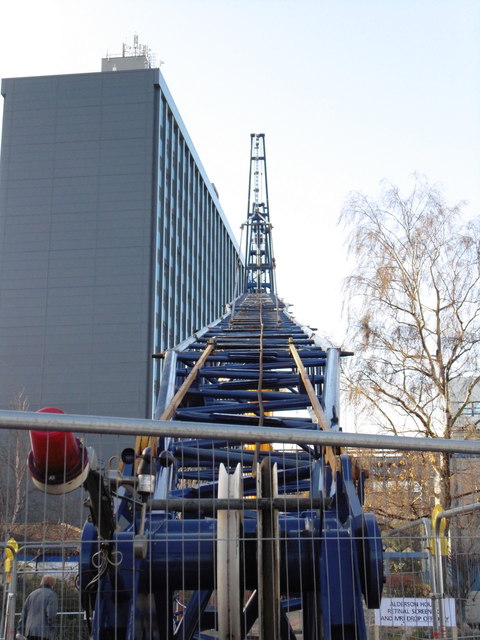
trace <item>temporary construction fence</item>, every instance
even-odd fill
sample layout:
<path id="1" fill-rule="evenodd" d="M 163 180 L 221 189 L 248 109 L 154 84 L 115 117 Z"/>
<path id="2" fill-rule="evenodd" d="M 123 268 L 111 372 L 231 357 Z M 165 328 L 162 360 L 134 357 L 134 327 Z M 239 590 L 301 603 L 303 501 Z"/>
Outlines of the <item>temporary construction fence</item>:
<path id="1" fill-rule="evenodd" d="M 19 546 L 12 537 L 10 544 L 2 545 L 4 554 L 9 560 L 4 567 L 1 587 L 2 599 L 1 632 L 0 637 L 9 640 L 14 638 L 18 627 L 23 603 L 29 593 L 40 586 L 41 578 L 45 575 L 52 575 L 56 581 L 55 590 L 58 596 L 59 609 L 56 619 L 55 627 L 56 637 L 68 640 L 87 640 L 89 634 L 78 588 L 79 558 L 79 540 L 68 542 L 61 541 L 49 542 L 45 540 L 34 543 L 29 543 Z"/>
<path id="2" fill-rule="evenodd" d="M 480 638 L 480 513 L 477 506 L 480 448 L 480 441 L 442 440 L 291 430 L 288 442 L 280 442 L 280 434 L 270 428 L 229 429 L 214 425 L 110 419 L 11 412 L 0 413 L 3 459 L 1 508 L 3 549 L 9 551 L 3 575 L 2 624 L 0 638 L 11 639 L 24 599 L 46 573 L 56 575 L 59 600 L 56 638 L 104 638 L 93 625 L 92 600 L 100 588 L 98 576 L 103 570 L 113 576 L 104 615 L 119 617 L 112 638 L 124 639 L 123 614 L 125 592 L 131 588 L 116 569 L 125 561 L 120 550 L 106 560 L 101 544 L 90 537 L 54 539 L 45 524 L 41 538 L 32 539 L 36 523 L 65 522 L 80 528 L 92 502 L 81 486 L 69 494 L 50 495 L 32 486 L 27 469 L 28 429 L 73 432 L 96 450 L 97 469 L 109 487 L 115 486 L 113 502 L 124 501 L 129 509 L 141 509 L 128 479 L 120 477 L 132 434 L 184 437 L 199 445 L 207 439 L 231 441 L 231 456 L 241 462 L 254 456 L 282 460 L 291 473 L 301 474 L 307 459 L 302 445 L 334 446 L 335 452 L 355 461 L 353 468 L 366 477 L 364 511 L 375 514 L 380 525 L 384 583 L 380 608 L 365 609 L 366 637 L 391 640 L 441 637 Z M 162 541 L 137 535 L 135 554 L 153 549 L 150 581 L 174 580 L 176 596 L 168 615 L 173 622 L 163 636 L 152 623 L 132 632 L 134 638 L 222 638 L 218 629 L 222 597 L 221 572 L 206 576 L 211 569 L 206 559 L 212 547 L 215 565 L 220 564 L 221 542 L 232 543 L 240 559 L 240 572 L 247 582 L 250 569 L 258 560 L 251 556 L 252 532 L 248 527 L 249 502 L 259 509 L 269 500 L 274 512 L 295 508 L 304 520 L 333 502 L 336 486 L 333 482 L 320 500 L 311 498 L 307 484 L 298 496 L 267 496 L 227 494 L 225 504 L 246 517 L 228 521 L 219 547 L 214 545 L 212 530 L 224 507 L 221 498 L 204 497 L 200 489 L 196 500 L 173 496 L 169 502 L 158 501 L 156 508 L 166 514 L 167 529 Z M 313 572 L 298 549 L 305 549 L 305 531 L 279 529 L 265 521 L 262 541 L 277 547 L 280 583 L 293 585 L 288 599 L 282 596 L 281 611 L 289 626 L 281 625 L 278 638 L 304 640 L 323 637 L 314 630 L 331 595 L 326 593 L 309 608 L 310 623 L 305 618 L 305 604 L 310 596 L 301 591 Z M 450 510 L 443 513 L 435 505 L 438 480 L 435 470 L 443 455 L 449 455 L 452 479 Z M 244 619 L 239 621 L 239 638 L 260 638 L 263 634 L 246 606 L 254 594 L 245 583 L 240 594 Z M 136 605 L 158 616 L 161 603 L 139 587 Z M 213 483 L 217 482 L 218 450 L 199 447 L 198 452 L 209 466 Z M 205 632 L 199 634 L 184 617 L 194 598 Z M 183 464 L 181 487 L 195 486 L 195 463 Z M 195 535 L 185 524 L 192 516 L 192 508 L 207 516 Z M 359 633 L 339 624 L 331 640 L 363 638 Z M 307 545 L 321 546 L 329 541 L 326 528 L 311 533 Z M 340 617 L 348 604 L 340 601 L 327 606 Z M 195 568 L 187 553 L 197 548 Z M 122 511 L 118 511 L 117 530 L 122 527 Z M 131 574 L 135 574 L 135 559 L 131 557 Z M 347 572 L 340 579 L 356 581 Z M 158 552 L 163 557 L 158 563 L 153 554 Z M 83 585 L 78 583 L 83 564 Z M 231 581 L 222 588 L 232 590 Z M 326 585 L 317 584 L 319 593 Z"/>
<path id="3" fill-rule="evenodd" d="M 478 510 L 480 506 L 478 502 L 442 512 L 435 511 L 433 519 L 423 518 L 385 533 L 383 537 L 384 544 L 385 582 L 381 606 L 370 618 L 371 637 L 387 639 L 394 638 L 431 638 L 445 637 L 480 638 L 480 610 L 475 604 L 478 593 L 478 577 L 480 573 L 480 557 L 475 529 L 480 526 Z M 444 516 L 451 518 L 450 528 L 447 534 L 443 527 Z M 466 514 L 475 516 L 466 522 Z M 471 548 L 465 552 L 465 544 Z"/>

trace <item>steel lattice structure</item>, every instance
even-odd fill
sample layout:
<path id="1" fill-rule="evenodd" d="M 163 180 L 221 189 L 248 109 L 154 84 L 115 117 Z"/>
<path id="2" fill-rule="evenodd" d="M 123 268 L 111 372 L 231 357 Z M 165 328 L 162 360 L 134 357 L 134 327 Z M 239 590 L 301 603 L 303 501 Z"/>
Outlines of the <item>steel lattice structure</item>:
<path id="1" fill-rule="evenodd" d="M 245 282 L 244 291 L 249 292 L 265 292 L 276 293 L 275 276 L 275 261 L 273 253 L 272 236 L 272 226 L 270 221 L 265 142 L 264 134 L 251 134 L 249 189 L 245 254 Z"/>
<path id="2" fill-rule="evenodd" d="M 365 639 L 364 606 L 378 608 L 383 582 L 383 561 L 380 534 L 374 517 L 362 510 L 365 474 L 340 448 L 316 446 L 298 442 L 294 445 L 243 444 L 235 441 L 175 438 L 175 426 L 182 421 L 282 429 L 339 430 L 339 360 L 347 354 L 336 348 L 323 349 L 320 339 L 295 322 L 276 293 L 263 134 L 251 134 L 250 187 L 244 290 L 224 317 L 164 354 L 154 354 L 164 362 L 155 419 L 172 421 L 171 437 L 137 436 L 134 448 L 123 450 L 121 467 L 104 473 L 95 468 L 93 455 L 69 432 L 32 432 L 31 473 L 38 488 L 58 494 L 84 485 L 89 494 L 90 518 L 83 530 L 80 585 L 93 639 L 231 639 L 254 638 L 292 640 L 300 634 L 303 640 Z"/>

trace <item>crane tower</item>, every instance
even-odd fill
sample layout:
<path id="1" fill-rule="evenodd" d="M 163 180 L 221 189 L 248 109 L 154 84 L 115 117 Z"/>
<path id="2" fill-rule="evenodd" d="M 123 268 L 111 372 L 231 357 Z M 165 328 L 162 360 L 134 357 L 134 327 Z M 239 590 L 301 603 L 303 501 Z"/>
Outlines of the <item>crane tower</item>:
<path id="1" fill-rule="evenodd" d="M 266 164 L 265 141 L 264 134 L 251 134 L 250 168 L 247 224 L 245 259 L 245 291 L 260 293 L 264 292 L 276 294 L 275 282 L 275 263 L 272 244 L 272 227 L 269 214 L 268 185 Z"/>
<path id="2" fill-rule="evenodd" d="M 264 640 L 367 640 L 364 609 L 379 607 L 383 581 L 383 561 L 380 534 L 374 516 L 363 511 L 366 472 L 341 449 L 309 443 L 308 433 L 340 429 L 339 392 L 339 361 L 348 354 L 336 348 L 327 348 L 320 338 L 294 320 L 277 294 L 268 196 L 264 134 L 252 134 L 243 290 L 223 316 L 164 354 L 152 354 L 163 361 L 163 371 L 153 423 L 172 425 L 168 436 L 137 435 L 134 446 L 124 449 L 118 468 L 102 469 L 95 465 L 92 453 L 70 433 L 33 431 L 29 464 L 36 486 L 50 493 L 68 492 L 82 485 L 89 495 L 90 516 L 82 532 L 80 587 L 91 636 L 94 640 L 192 640 L 260 638 Z M 212 425 L 223 437 L 206 436 Z"/>

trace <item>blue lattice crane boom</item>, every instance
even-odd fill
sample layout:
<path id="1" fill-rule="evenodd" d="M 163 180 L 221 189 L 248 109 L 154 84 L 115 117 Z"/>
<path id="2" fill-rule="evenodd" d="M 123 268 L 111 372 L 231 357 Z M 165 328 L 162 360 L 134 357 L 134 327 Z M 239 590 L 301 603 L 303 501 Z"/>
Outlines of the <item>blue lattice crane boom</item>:
<path id="1" fill-rule="evenodd" d="M 154 419 L 172 420 L 171 438 L 137 437 L 134 448 L 124 449 L 120 468 L 102 474 L 89 463 L 87 450 L 71 437 L 67 444 L 62 434 L 38 445 L 29 465 L 37 486 L 57 494 L 84 485 L 90 496 L 91 520 L 83 527 L 81 589 L 93 640 L 211 640 L 241 640 L 255 638 L 268 640 L 339 640 L 367 640 L 363 607 L 378 608 L 383 584 L 383 560 L 380 534 L 374 515 L 362 512 L 365 474 L 343 451 L 307 445 L 299 440 L 294 447 L 260 447 L 248 439 L 248 426 L 275 427 L 287 433 L 292 429 L 339 429 L 339 359 L 348 354 L 336 348 L 325 348 L 320 339 L 294 321 L 276 292 L 267 187 L 264 134 L 252 134 L 244 291 L 223 316 L 163 355 L 163 370 Z M 223 440 L 175 438 L 175 422 L 233 425 L 245 435 L 245 444 Z M 62 455 L 68 448 L 71 463 L 65 474 Z M 49 467 L 45 452 L 58 464 Z"/>

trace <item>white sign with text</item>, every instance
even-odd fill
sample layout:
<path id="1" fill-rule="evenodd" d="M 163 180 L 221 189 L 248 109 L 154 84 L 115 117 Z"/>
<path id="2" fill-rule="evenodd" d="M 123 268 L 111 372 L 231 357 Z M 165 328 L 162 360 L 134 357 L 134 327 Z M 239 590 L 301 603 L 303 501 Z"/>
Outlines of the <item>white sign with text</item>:
<path id="1" fill-rule="evenodd" d="M 382 626 L 408 626 L 433 627 L 432 603 L 430 598 L 402 598 L 398 597 L 396 598 L 382 598 L 380 609 L 375 609 L 375 624 Z M 444 599 L 445 606 L 446 626 L 450 627 L 456 626 L 455 607 L 455 600 L 451 598 Z"/>

